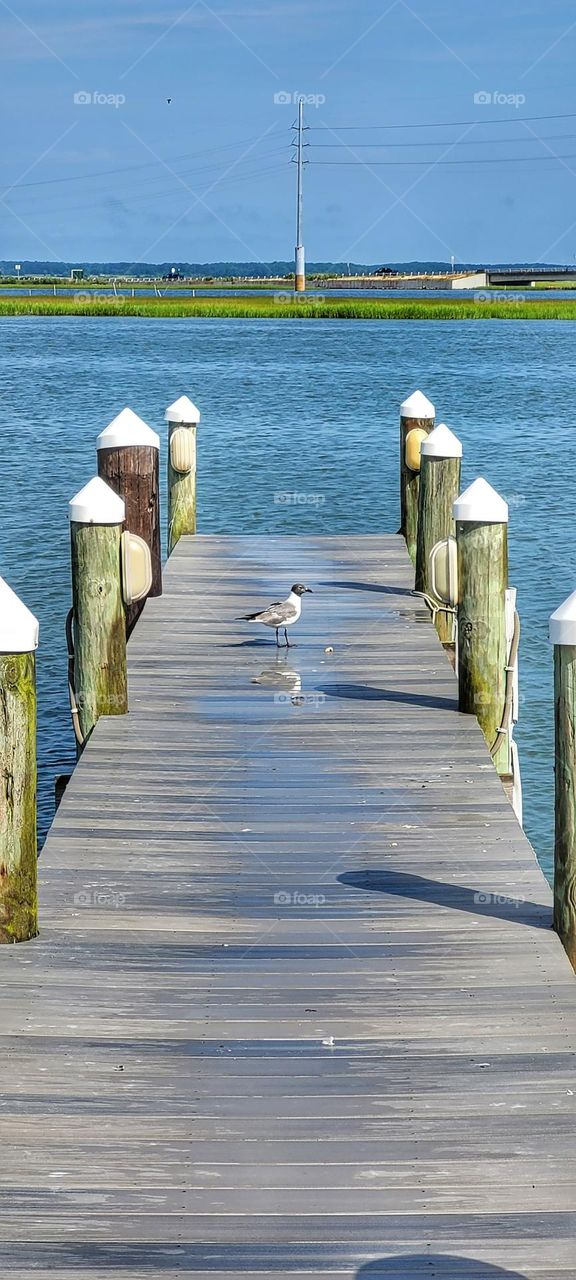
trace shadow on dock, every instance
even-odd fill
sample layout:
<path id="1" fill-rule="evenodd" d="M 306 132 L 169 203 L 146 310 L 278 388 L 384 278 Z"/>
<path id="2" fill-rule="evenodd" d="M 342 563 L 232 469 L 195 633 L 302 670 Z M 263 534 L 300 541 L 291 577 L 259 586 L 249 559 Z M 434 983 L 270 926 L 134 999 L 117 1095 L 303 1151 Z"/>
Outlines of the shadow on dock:
<path id="1" fill-rule="evenodd" d="M 330 580 L 319 582 L 317 586 L 360 591 L 364 591 L 395 596 L 402 596 L 415 597 L 415 593 L 413 589 L 405 587 L 355 581 Z"/>
<path id="2" fill-rule="evenodd" d="M 550 929 L 552 922 L 549 908 L 537 903 L 526 902 L 523 898 L 485 892 L 459 885 L 429 879 L 416 875 L 389 869 L 346 872 L 336 878 L 341 883 L 365 892 L 374 892 L 432 903 L 438 906 L 470 913 L 476 916 L 492 916 L 501 920 L 506 920 L 535 928 Z"/>
<path id="3" fill-rule="evenodd" d="M 352 683 L 337 683 L 333 684 L 318 685 L 318 690 L 327 696 L 348 699 L 371 701 L 384 701 L 452 711 L 457 710 L 457 702 L 456 697 L 446 698 L 438 696 L 378 688 Z"/>
<path id="4" fill-rule="evenodd" d="M 410 1280 L 410 1276 L 417 1280 L 425 1274 L 431 1280 L 476 1280 L 521 1280 L 525 1280 L 525 1273 L 520 1273 L 482 1262 L 477 1259 L 453 1255 L 435 1255 L 428 1253 L 378 1260 L 367 1264 L 358 1270 L 356 1280 Z"/>

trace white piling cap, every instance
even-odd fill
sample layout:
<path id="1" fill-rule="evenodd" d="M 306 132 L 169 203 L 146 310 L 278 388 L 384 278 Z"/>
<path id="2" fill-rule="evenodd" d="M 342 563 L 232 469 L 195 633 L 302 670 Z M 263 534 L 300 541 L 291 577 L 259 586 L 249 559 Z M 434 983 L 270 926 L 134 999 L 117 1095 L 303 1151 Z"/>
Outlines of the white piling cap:
<path id="1" fill-rule="evenodd" d="M 37 649 L 39 641 L 39 622 L 4 580 L 0 578 L 0 652 L 4 654 L 19 654 L 30 653 Z"/>
<path id="2" fill-rule="evenodd" d="M 429 457 L 444 458 L 461 458 L 463 452 L 462 443 L 450 429 L 444 424 L 439 424 L 421 443 L 421 453 Z"/>
<path id="3" fill-rule="evenodd" d="M 509 522 L 508 505 L 492 487 L 482 478 L 478 478 L 457 498 L 453 505 L 453 519 L 458 522 L 470 522 L 504 524 Z"/>
<path id="4" fill-rule="evenodd" d="M 576 646 L 576 591 L 569 596 L 551 616 L 549 622 L 549 637 L 552 644 L 564 646 Z"/>
<path id="5" fill-rule="evenodd" d="M 169 423 L 177 423 L 187 425 L 199 423 L 201 416 L 200 411 L 188 396 L 183 395 L 166 409 L 165 416 L 165 420 Z"/>
<path id="6" fill-rule="evenodd" d="M 404 401 L 401 405 L 400 413 L 402 418 L 413 419 L 423 419 L 434 420 L 435 416 L 435 407 L 420 390 L 416 390 L 411 396 Z"/>
<path id="7" fill-rule="evenodd" d="M 94 477 L 88 484 L 81 489 L 69 503 L 69 518 L 71 522 L 83 524 L 106 525 L 115 525 L 122 524 L 125 519 L 125 502 L 100 477 Z"/>
<path id="8" fill-rule="evenodd" d="M 96 444 L 97 450 L 137 446 L 160 448 L 160 438 L 134 411 L 127 407 L 98 435 Z"/>

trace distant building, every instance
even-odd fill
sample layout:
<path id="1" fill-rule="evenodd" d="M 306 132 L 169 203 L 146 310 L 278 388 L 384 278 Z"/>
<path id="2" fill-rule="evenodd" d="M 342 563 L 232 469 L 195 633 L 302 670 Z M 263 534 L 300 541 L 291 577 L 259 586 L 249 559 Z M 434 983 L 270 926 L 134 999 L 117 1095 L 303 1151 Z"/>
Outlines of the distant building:
<path id="1" fill-rule="evenodd" d="M 181 273 L 179 267 L 173 266 L 167 274 L 162 277 L 163 280 L 182 280 L 186 277 Z"/>
<path id="2" fill-rule="evenodd" d="M 84 279 L 84 268 L 72 268 L 70 274 L 70 280 L 73 282 L 80 281 Z"/>

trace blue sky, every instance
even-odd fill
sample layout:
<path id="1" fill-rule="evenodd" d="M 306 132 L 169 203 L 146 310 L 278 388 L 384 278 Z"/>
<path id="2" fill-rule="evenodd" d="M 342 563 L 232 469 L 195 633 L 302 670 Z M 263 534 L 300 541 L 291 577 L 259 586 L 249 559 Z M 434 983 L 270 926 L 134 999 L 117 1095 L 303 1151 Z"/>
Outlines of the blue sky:
<path id="1" fill-rule="evenodd" d="M 568 0 L 486 0 L 480 5 L 447 0 L 223 0 L 163 3 L 158 0 L 9 0 L 0 0 L 0 107 L 3 123 L 0 258 L 157 261 L 268 260 L 291 258 L 294 242 L 295 171 L 290 159 L 296 94 L 307 95 L 305 240 L 308 259 L 378 262 L 418 259 L 575 261 L 576 249 L 576 100 L 572 92 L 576 54 L 576 16 Z"/>

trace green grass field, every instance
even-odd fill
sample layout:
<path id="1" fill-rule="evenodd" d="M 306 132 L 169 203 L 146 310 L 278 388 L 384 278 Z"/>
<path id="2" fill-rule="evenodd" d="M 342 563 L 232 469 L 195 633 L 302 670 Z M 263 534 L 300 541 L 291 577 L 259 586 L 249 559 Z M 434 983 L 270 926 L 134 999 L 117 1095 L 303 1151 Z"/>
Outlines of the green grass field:
<path id="1" fill-rule="evenodd" d="M 0 297 L 0 316 L 56 316 L 178 318 L 298 319 L 411 320 L 539 320 L 576 320 L 576 300 L 494 301 L 476 302 L 472 299 L 420 299 L 410 300 L 332 299 L 292 301 L 265 297 L 243 298 L 167 298 L 145 297 L 139 299 L 106 297 L 84 301 L 73 298 L 38 297 L 34 298 Z"/>

